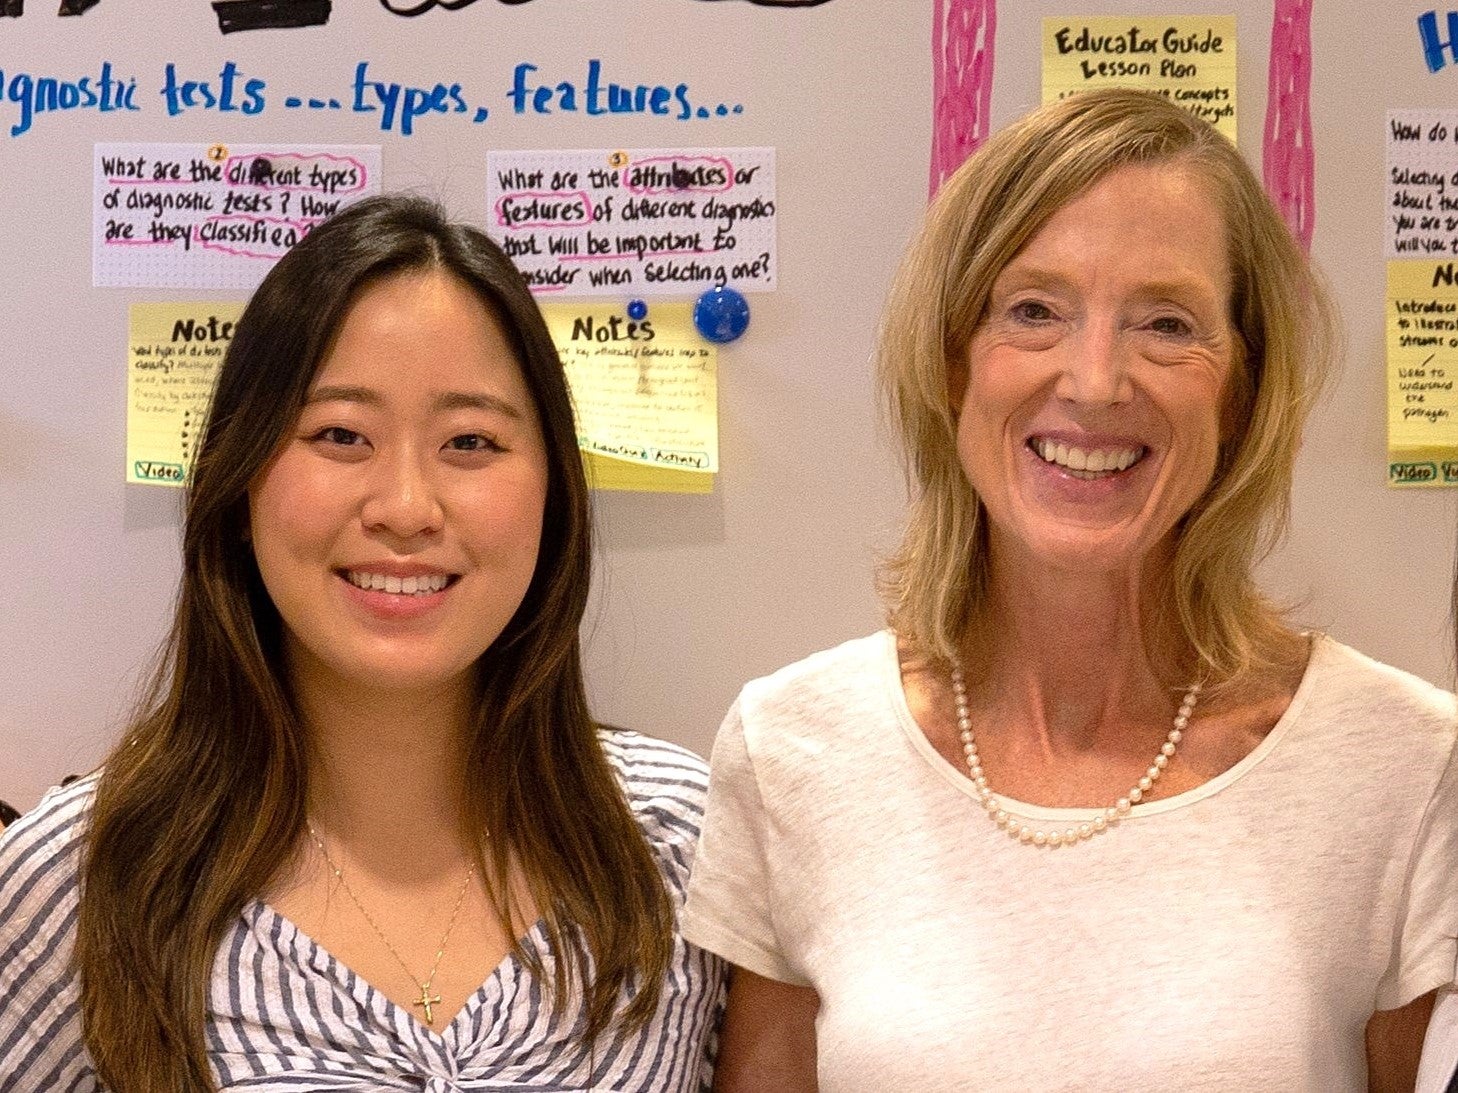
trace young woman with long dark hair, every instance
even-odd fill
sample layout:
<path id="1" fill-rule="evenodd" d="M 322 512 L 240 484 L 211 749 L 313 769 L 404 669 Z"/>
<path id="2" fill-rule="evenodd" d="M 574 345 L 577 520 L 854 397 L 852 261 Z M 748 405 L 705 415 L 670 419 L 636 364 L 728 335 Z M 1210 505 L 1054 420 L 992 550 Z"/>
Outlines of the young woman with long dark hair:
<path id="1" fill-rule="evenodd" d="M 679 938 L 676 919 L 697 832 L 705 780 L 702 762 L 680 748 L 595 724 L 586 706 L 577 634 L 589 587 L 589 503 L 564 374 L 543 321 L 519 274 L 483 233 L 450 222 L 428 201 L 392 195 L 361 202 L 319 227 L 271 270 L 238 324 L 221 373 L 188 495 L 177 615 L 148 702 L 98 773 L 50 796 L 0 842 L 0 1090 L 99 1089 L 136 1093 L 229 1089 L 694 1090 L 704 1081 L 722 989 L 722 964 Z"/>

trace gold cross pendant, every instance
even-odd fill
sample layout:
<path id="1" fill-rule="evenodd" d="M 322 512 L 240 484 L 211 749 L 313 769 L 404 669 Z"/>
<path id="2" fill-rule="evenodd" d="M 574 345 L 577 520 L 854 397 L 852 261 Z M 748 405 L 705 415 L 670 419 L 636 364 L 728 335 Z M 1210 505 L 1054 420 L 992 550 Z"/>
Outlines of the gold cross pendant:
<path id="1" fill-rule="evenodd" d="M 433 1015 L 432 1006 L 441 1002 L 440 995 L 430 996 L 428 985 L 421 985 L 421 999 L 413 1001 L 411 1005 L 423 1007 L 426 1023 L 433 1026 Z"/>

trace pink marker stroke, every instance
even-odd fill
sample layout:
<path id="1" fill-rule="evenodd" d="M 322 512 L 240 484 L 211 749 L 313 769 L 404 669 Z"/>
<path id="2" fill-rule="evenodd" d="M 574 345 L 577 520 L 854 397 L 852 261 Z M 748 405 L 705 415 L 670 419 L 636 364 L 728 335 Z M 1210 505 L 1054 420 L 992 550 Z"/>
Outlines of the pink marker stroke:
<path id="1" fill-rule="evenodd" d="M 510 230 L 546 227 L 565 227 L 584 226 L 596 220 L 596 211 L 588 194 L 584 191 L 559 192 L 555 191 L 515 191 L 501 195 L 494 207 L 497 224 Z M 565 204 L 575 199 L 582 210 L 582 216 L 563 219 L 540 218 L 511 223 L 507 214 L 508 203 L 520 198 L 541 199 L 557 199 Z"/>
<path id="2" fill-rule="evenodd" d="M 103 240 L 103 246 L 119 246 L 134 247 L 157 246 L 168 246 L 183 242 L 181 238 L 165 237 L 161 238 L 111 238 Z M 195 234 L 195 226 L 187 225 L 186 242 L 182 244 L 185 248 L 189 246 Z"/>
<path id="3" fill-rule="evenodd" d="M 249 186 L 278 191 L 288 190 L 315 193 L 321 192 L 321 186 L 304 183 L 288 185 L 277 185 L 250 180 L 246 171 L 235 181 L 230 178 L 234 165 L 259 160 L 273 161 L 287 159 L 299 160 L 301 166 L 322 161 L 347 165 L 339 170 L 354 171 L 357 180 L 350 186 L 334 186 L 322 189 L 326 196 L 358 192 L 366 188 L 368 181 L 365 163 L 351 157 L 343 157 L 322 153 L 307 154 L 289 153 L 254 153 L 247 156 L 230 157 L 224 164 L 222 179 L 215 180 L 124 178 L 106 177 L 106 184 L 116 186 L 161 187 L 169 186 L 190 187 L 205 187 L 211 182 L 215 184 L 221 182 L 231 186 Z"/>
<path id="4" fill-rule="evenodd" d="M 933 143 L 930 166 L 929 199 L 934 197 L 944 182 L 988 136 L 996 23 L 996 0 L 935 0 L 932 52 L 933 78 Z"/>
<path id="5" fill-rule="evenodd" d="M 242 241 L 243 245 L 231 246 L 225 244 L 240 242 L 236 240 L 218 240 L 214 237 L 198 239 L 201 248 L 227 253 L 231 256 L 275 260 L 308 234 L 319 221 L 301 221 L 270 217 L 261 217 L 233 214 L 232 215 L 208 217 L 198 231 L 198 237 L 202 235 L 207 225 L 225 225 L 230 222 L 248 225 L 273 225 L 262 229 L 264 237 L 257 242 L 274 250 L 251 250 L 246 248 L 256 241 L 251 239 Z"/>
<path id="6" fill-rule="evenodd" d="M 1314 150 L 1310 103 L 1311 63 L 1311 15 L 1313 0 L 1274 0 L 1267 106 L 1263 142 L 1263 180 L 1268 193 L 1304 250 L 1309 252 L 1314 230 L 1315 208 L 1314 179 Z"/>
<path id="7" fill-rule="evenodd" d="M 107 185 L 119 186 L 157 187 L 176 186 L 202 186 L 206 183 L 189 179 L 160 179 L 154 180 L 143 178 L 115 178 L 108 176 L 106 180 Z"/>
<path id="8" fill-rule="evenodd" d="M 696 192 L 701 193 L 722 193 L 734 188 L 735 170 L 730 161 L 721 157 L 670 156 L 645 158 L 631 163 L 632 171 L 661 164 L 670 164 L 670 176 L 678 168 L 685 167 L 691 170 L 695 165 L 705 165 L 723 170 L 724 180 L 721 184 L 715 184 L 656 187 L 651 185 L 625 184 L 625 189 L 634 193 L 657 196 L 663 194 Z"/>
<path id="9" fill-rule="evenodd" d="M 707 256 L 719 253 L 710 249 L 687 249 L 676 250 L 645 251 L 640 255 L 636 250 L 624 253 L 591 255 L 572 255 L 550 256 L 561 262 L 636 261 L 651 258 L 672 257 L 686 255 Z"/>
<path id="10" fill-rule="evenodd" d="M 364 163 L 352 157 L 331 155 L 326 153 L 276 153 L 258 152 L 243 156 L 232 156 L 225 162 L 224 179 L 232 185 L 245 186 L 255 186 L 266 189 L 318 192 L 321 187 L 304 183 L 289 185 L 279 185 L 251 180 L 249 171 L 245 171 L 236 181 L 231 178 L 235 164 L 243 164 L 263 160 L 272 163 L 279 160 L 297 160 L 300 168 L 323 161 L 333 164 L 344 164 L 340 171 L 352 171 L 355 176 L 354 184 L 347 186 L 333 185 L 323 191 L 328 195 L 358 192 L 368 185 L 367 171 Z M 330 182 L 342 182 L 343 178 L 331 178 Z"/>

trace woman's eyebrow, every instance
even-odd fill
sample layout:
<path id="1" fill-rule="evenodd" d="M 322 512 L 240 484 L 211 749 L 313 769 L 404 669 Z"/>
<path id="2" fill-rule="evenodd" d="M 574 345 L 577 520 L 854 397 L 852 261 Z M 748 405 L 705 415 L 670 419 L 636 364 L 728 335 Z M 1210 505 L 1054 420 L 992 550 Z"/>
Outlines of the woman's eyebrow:
<path id="1" fill-rule="evenodd" d="M 440 394 L 434 401 L 434 408 L 437 412 L 464 409 L 473 409 L 499 413 L 519 420 L 525 416 L 520 408 L 510 401 L 499 396 L 483 392 L 464 392 L 454 391 Z"/>
<path id="2" fill-rule="evenodd" d="M 336 385 L 322 385 L 311 390 L 306 397 L 306 405 L 334 401 L 359 403 L 371 406 L 383 405 L 383 397 L 372 389 L 360 386 Z"/>
<path id="3" fill-rule="evenodd" d="M 432 410 L 437 413 L 463 409 L 495 412 L 514 419 L 525 418 L 523 411 L 512 402 L 500 396 L 484 392 L 448 391 L 437 395 L 433 401 Z M 347 385 L 323 385 L 311 391 L 306 400 L 306 405 L 335 401 L 356 403 L 372 407 L 382 407 L 386 401 L 381 393 L 368 387 Z"/>

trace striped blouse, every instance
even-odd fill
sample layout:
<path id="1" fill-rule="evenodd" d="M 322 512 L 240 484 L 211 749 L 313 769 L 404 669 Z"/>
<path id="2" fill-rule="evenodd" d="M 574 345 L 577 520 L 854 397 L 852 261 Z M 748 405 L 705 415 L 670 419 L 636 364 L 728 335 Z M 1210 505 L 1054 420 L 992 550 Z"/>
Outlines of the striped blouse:
<path id="1" fill-rule="evenodd" d="M 218 949 L 210 989 L 206 1043 L 220 1089 L 268 1093 L 401 1090 L 428 1093 L 537 1093 L 578 1090 L 691 1091 L 708 1087 L 726 974 L 720 960 L 678 937 L 658 1010 L 642 1029 L 628 1037 L 604 1037 L 590 1053 L 579 1040 L 580 1003 L 559 1012 L 549 1006 L 541 983 L 509 954 L 451 1023 L 438 1033 L 419 1023 L 262 901 L 248 903 Z M 82 1040 L 77 979 L 69 966 L 77 912 L 77 860 L 96 779 L 88 778 L 52 793 L 0 837 L 0 1093 L 90 1093 L 101 1089 Z M 634 733 L 611 732 L 603 735 L 604 748 L 663 871 L 676 907 L 681 907 L 701 818 L 707 769 L 690 751 Z M 554 962 L 539 923 L 525 938 L 551 973 Z"/>

